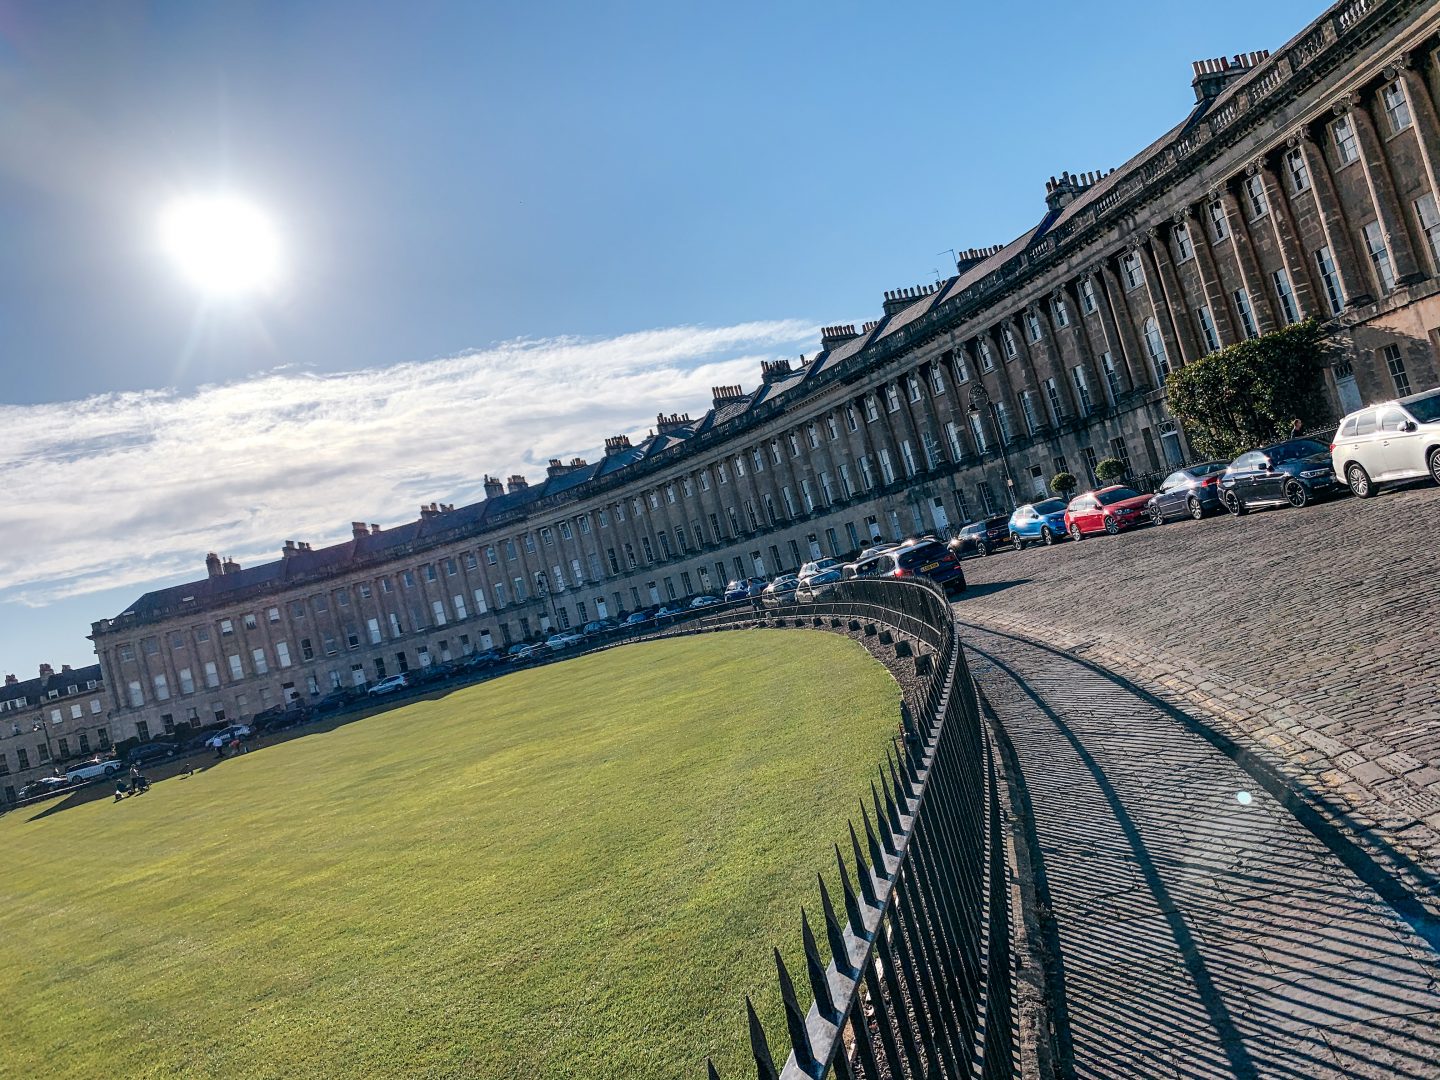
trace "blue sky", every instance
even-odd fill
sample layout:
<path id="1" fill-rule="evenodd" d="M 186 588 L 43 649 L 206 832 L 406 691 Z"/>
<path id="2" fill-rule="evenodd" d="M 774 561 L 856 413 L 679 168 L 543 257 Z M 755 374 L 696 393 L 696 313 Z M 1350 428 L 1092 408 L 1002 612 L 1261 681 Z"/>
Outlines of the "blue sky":
<path id="1" fill-rule="evenodd" d="M 85 662 L 88 626 L 151 586 L 185 579 L 214 546 L 246 561 L 276 553 L 283 539 L 339 540 L 354 517 L 391 523 L 413 517 L 418 501 L 467 499 L 483 472 L 531 471 L 551 456 L 592 453 L 608 433 L 643 430 L 658 409 L 703 410 L 713 382 L 755 383 L 760 359 L 816 350 L 815 326 L 876 317 L 882 292 L 946 273 L 949 249 L 1007 241 L 1038 220 L 1049 174 L 1117 166 L 1186 114 L 1191 59 L 1281 45 L 1323 10 L 1318 3 L 1213 1 L 1204 8 L 1126 0 L 1059 5 L 649 4 L 0 3 L 0 475 L 13 511 L 0 522 L 0 667 L 29 675 L 40 661 Z M 284 287 L 264 300 L 206 311 L 157 252 L 155 218 L 170 198 L 224 188 L 249 195 L 277 219 L 287 252 Z"/>

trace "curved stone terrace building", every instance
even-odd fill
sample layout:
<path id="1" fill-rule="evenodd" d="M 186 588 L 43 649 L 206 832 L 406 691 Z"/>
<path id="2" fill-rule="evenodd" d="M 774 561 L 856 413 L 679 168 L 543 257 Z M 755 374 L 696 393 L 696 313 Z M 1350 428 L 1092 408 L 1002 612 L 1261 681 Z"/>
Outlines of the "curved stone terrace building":
<path id="1" fill-rule="evenodd" d="M 615 435 L 598 463 L 552 461 L 543 482 L 485 480 L 486 499 L 471 506 L 427 505 L 418 520 L 387 529 L 355 522 L 351 540 L 321 549 L 287 541 L 279 560 L 246 569 L 212 555 L 205 578 L 143 596 L 124 613 L 92 627 L 118 736 L 248 715 L 295 696 L 307 697 L 624 611 L 722 589 L 726 579 L 788 570 L 814 556 L 852 552 L 874 538 L 941 530 L 1043 494 L 1047 478 L 1063 468 L 1091 481 L 1096 460 L 1117 456 L 1137 475 L 1163 472 L 1189 455 L 1160 390 L 1166 373 L 1217 348 L 1311 315 L 1326 321 L 1346 350 L 1328 378 L 1335 412 L 1436 384 L 1440 318 L 1440 121 L 1440 8 L 1426 0 L 1345 0 L 1279 50 L 1196 62 L 1194 107 L 1179 124 L 1118 170 L 1059 174 L 1047 186 L 1040 222 L 1007 245 L 964 251 L 950 280 L 887 293 L 877 322 L 825 328 L 819 353 L 798 365 L 767 363 L 754 390 L 719 386 L 705 416 L 666 415 L 639 445 Z"/>
<path id="2" fill-rule="evenodd" d="M 64 664 L 57 673 L 50 664 L 41 664 L 38 677 L 23 680 L 12 674 L 6 676 L 0 692 L 0 795 L 5 803 L 15 803 L 19 791 L 32 780 L 62 773 L 65 762 L 110 750 L 112 723 L 109 714 L 113 705 L 102 686 L 102 672 L 99 664 L 75 668 Z"/>

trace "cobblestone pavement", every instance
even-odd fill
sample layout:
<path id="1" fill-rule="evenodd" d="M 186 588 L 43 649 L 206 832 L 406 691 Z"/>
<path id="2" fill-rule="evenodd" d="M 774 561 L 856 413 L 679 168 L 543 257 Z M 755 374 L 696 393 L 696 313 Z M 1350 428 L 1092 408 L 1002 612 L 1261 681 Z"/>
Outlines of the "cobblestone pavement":
<path id="1" fill-rule="evenodd" d="M 1432 1078 L 1440 1075 L 1440 967 L 1431 945 L 1231 759 L 1146 694 L 1051 649 L 971 628 L 964 633 L 971 669 L 984 701 L 997 717 L 1014 752 L 1034 816 L 1031 848 L 1042 905 L 1053 915 L 1057 975 L 1066 1009 L 1058 1015 L 1061 1053 L 1081 1079 L 1279 1077 L 1312 1080 L 1343 1077 Z"/>
<path id="2" fill-rule="evenodd" d="M 963 621 L 1035 638 L 1098 664 L 1200 717 L 1312 801 L 1321 813 L 1357 837 L 1434 912 L 1440 914 L 1440 516 L 1440 488 L 1415 485 L 1365 501 L 1345 498 L 1307 508 L 1255 512 L 1247 517 L 1175 522 L 1126 534 L 965 561 L 971 590 L 956 608 Z"/>

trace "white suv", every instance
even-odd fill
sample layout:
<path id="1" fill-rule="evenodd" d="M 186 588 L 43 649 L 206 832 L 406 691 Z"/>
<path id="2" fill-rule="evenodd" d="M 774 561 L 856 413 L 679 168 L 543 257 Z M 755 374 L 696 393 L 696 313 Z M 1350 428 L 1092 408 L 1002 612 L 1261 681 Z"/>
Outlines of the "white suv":
<path id="1" fill-rule="evenodd" d="M 1340 424 L 1331 447 L 1334 472 L 1344 478 L 1355 495 L 1363 499 L 1374 494 L 1377 484 L 1406 480 L 1429 475 L 1434 482 L 1440 483 L 1440 387 L 1415 395 L 1369 407 L 1347 415 Z"/>
<path id="2" fill-rule="evenodd" d="M 123 770 L 124 766 L 120 761 L 113 759 L 106 759 L 94 758 L 69 765 L 66 769 L 67 779 L 71 781 L 88 781 L 102 776 L 107 777 L 117 774 Z"/>

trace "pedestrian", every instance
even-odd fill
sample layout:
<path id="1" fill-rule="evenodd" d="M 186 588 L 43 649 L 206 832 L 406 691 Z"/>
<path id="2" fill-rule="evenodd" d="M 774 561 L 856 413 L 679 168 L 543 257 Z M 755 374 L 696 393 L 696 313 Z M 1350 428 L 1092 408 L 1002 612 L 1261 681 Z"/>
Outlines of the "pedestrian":
<path id="1" fill-rule="evenodd" d="M 221 759 L 225 758 L 224 745 L 222 741 L 217 740 L 215 744 L 216 754 L 216 759 Z"/>
<path id="2" fill-rule="evenodd" d="M 116 788 L 114 796 L 114 801 L 119 802 L 125 797 L 126 785 L 123 779 L 117 779 L 116 784 Z"/>
<path id="3" fill-rule="evenodd" d="M 1304 429 L 1301 419 L 1297 417 L 1293 419 L 1290 428 L 1290 437 L 1293 439 L 1301 437 Z"/>

